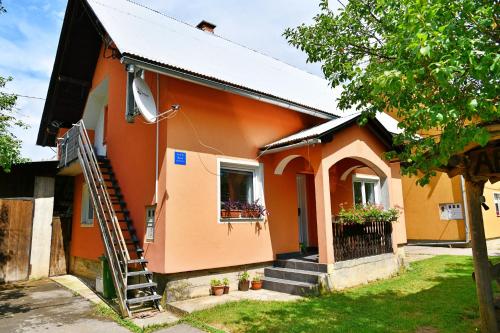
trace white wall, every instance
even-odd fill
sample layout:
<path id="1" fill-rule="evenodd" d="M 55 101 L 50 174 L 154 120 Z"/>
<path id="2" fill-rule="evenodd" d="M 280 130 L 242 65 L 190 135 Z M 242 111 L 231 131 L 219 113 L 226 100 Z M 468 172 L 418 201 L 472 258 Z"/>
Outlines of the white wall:
<path id="1" fill-rule="evenodd" d="M 52 221 L 54 201 L 54 185 L 55 179 L 52 177 L 35 177 L 34 194 L 34 206 L 31 251 L 30 262 L 31 266 L 30 279 L 45 277 L 49 275 L 50 256 L 52 229 Z"/>

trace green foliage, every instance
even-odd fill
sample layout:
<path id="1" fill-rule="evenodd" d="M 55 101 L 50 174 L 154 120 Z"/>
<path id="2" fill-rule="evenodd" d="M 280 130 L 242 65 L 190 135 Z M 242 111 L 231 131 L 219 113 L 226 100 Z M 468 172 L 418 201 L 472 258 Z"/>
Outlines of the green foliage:
<path id="1" fill-rule="evenodd" d="M 222 280 L 217 279 L 213 279 L 210 281 L 210 285 L 213 287 L 223 286 L 222 285 L 224 284 L 220 281 Z"/>
<path id="2" fill-rule="evenodd" d="M 250 275 L 247 271 L 243 271 L 245 272 L 240 273 L 238 277 L 238 280 L 241 281 L 249 281 Z"/>
<path id="3" fill-rule="evenodd" d="M 346 109 L 354 107 L 363 112 L 362 124 L 379 112 L 384 111 L 394 113 L 400 121 L 399 127 L 405 131 L 394 137 L 394 143 L 401 148 L 387 154 L 389 158 L 400 158 L 403 174 L 416 175 L 418 170 L 423 173 L 418 182 L 422 185 L 428 183 L 436 168 L 446 164 L 452 155 L 462 151 L 467 144 L 474 142 L 484 146 L 488 141 L 490 135 L 478 124 L 496 121 L 500 118 L 499 100 L 500 64 L 499 42 L 500 38 L 498 1 L 458 0 L 402 0 L 398 1 L 376 0 L 350 0 L 338 11 L 329 9 L 328 0 L 321 0 L 320 11 L 310 26 L 304 24 L 294 29 L 287 29 L 284 34 L 290 43 L 307 53 L 309 62 L 321 62 L 324 74 L 333 86 L 343 86 L 343 92 L 339 101 L 339 108 Z"/>
<path id="4" fill-rule="evenodd" d="M 261 281 L 261 277 L 260 274 L 256 274 L 252 279 L 252 281 L 256 282 L 260 282 Z"/>
<path id="5" fill-rule="evenodd" d="M 386 210 L 376 205 L 357 205 L 354 207 L 346 210 L 342 205 L 340 211 L 336 217 L 335 223 L 346 224 L 353 224 L 351 223 L 361 224 L 369 222 L 395 222 L 399 218 L 400 212 L 398 208 L 391 208 Z"/>
<path id="6" fill-rule="evenodd" d="M 229 332 L 285 332 L 289 333 L 310 332 L 353 332 L 376 333 L 427 332 L 454 333 L 459 332 L 477 332 L 479 314 L 477 308 L 477 298 L 474 284 L 471 279 L 471 273 L 473 269 L 472 258 L 463 256 L 440 256 L 410 264 L 410 268 L 393 278 L 374 282 L 370 284 L 316 297 L 311 297 L 295 302 L 243 301 L 223 304 L 214 308 L 192 313 L 183 319 L 189 322 L 203 323 L 221 328 Z M 498 262 L 498 258 L 493 261 Z"/>
<path id="7" fill-rule="evenodd" d="M 5 93 L 0 91 L 0 166 L 4 171 L 9 172 L 12 164 L 24 162 L 26 160 L 21 157 L 21 141 L 12 133 L 12 129 L 15 127 L 26 129 L 28 126 L 21 121 L 16 119 L 14 114 L 14 110 L 17 98 L 15 95 Z M 4 78 L 0 76 L 0 89 L 5 87 L 5 85 L 13 78 Z"/>
<path id="8" fill-rule="evenodd" d="M 223 285 L 225 286 L 229 286 L 230 281 L 229 280 L 228 278 L 224 278 L 222 281 Z"/>

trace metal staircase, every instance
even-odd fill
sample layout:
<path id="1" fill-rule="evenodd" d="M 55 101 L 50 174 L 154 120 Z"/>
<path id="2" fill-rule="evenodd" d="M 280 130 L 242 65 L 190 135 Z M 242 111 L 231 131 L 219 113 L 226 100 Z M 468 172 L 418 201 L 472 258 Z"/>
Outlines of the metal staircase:
<path id="1" fill-rule="evenodd" d="M 139 312 L 150 310 L 162 311 L 160 303 L 161 296 L 156 293 L 157 284 L 152 279 L 152 273 L 147 268 L 147 261 L 143 256 L 143 250 L 140 245 L 122 194 L 109 160 L 96 156 L 82 120 L 67 132 L 63 140 L 61 159 L 65 159 L 64 166 L 68 164 L 67 154 L 76 152 L 80 163 L 83 174 L 88 185 L 91 198 L 100 229 L 116 292 L 121 314 L 125 317 L 129 317 Z M 133 258 L 131 258 L 129 251 L 133 251 Z M 125 239 L 124 234 L 129 236 Z"/>

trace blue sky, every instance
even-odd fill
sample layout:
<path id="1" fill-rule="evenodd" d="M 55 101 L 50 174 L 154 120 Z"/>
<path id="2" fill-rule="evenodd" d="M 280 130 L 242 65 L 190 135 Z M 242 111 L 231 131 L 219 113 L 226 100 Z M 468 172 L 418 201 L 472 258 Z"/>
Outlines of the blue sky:
<path id="1" fill-rule="evenodd" d="M 165 13 L 187 23 L 194 25 L 204 19 L 217 25 L 215 33 L 315 74 L 321 75 L 320 65 L 316 64 L 306 64 L 306 58 L 304 54 L 288 45 L 282 34 L 287 27 L 293 27 L 303 23 L 309 23 L 318 11 L 318 0 L 263 0 L 245 1 L 223 0 L 137 0 L 135 1 Z M 3 0 L 7 13 L 0 16 L 0 76 L 13 76 L 13 80 L 4 91 L 45 98 L 53 64 L 66 4 L 66 0 Z M 18 116 L 32 127 L 26 131 L 16 131 L 16 135 L 23 140 L 23 155 L 34 160 L 49 159 L 55 155 L 51 149 L 36 146 L 35 143 L 44 100 L 18 98 Z"/>

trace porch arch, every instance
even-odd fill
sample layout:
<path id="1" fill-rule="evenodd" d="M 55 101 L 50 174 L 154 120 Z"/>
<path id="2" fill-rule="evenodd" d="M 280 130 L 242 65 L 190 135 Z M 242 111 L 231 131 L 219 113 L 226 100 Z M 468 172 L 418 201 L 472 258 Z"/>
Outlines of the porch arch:
<path id="1" fill-rule="evenodd" d="M 285 157 L 281 159 L 281 160 L 277 165 L 274 171 L 275 176 L 276 175 L 282 175 L 284 171 L 289 164 L 290 163 L 297 158 L 302 158 L 309 163 L 309 164 L 312 170 L 312 166 L 309 160 L 304 156 L 300 154 L 293 154 Z"/>

